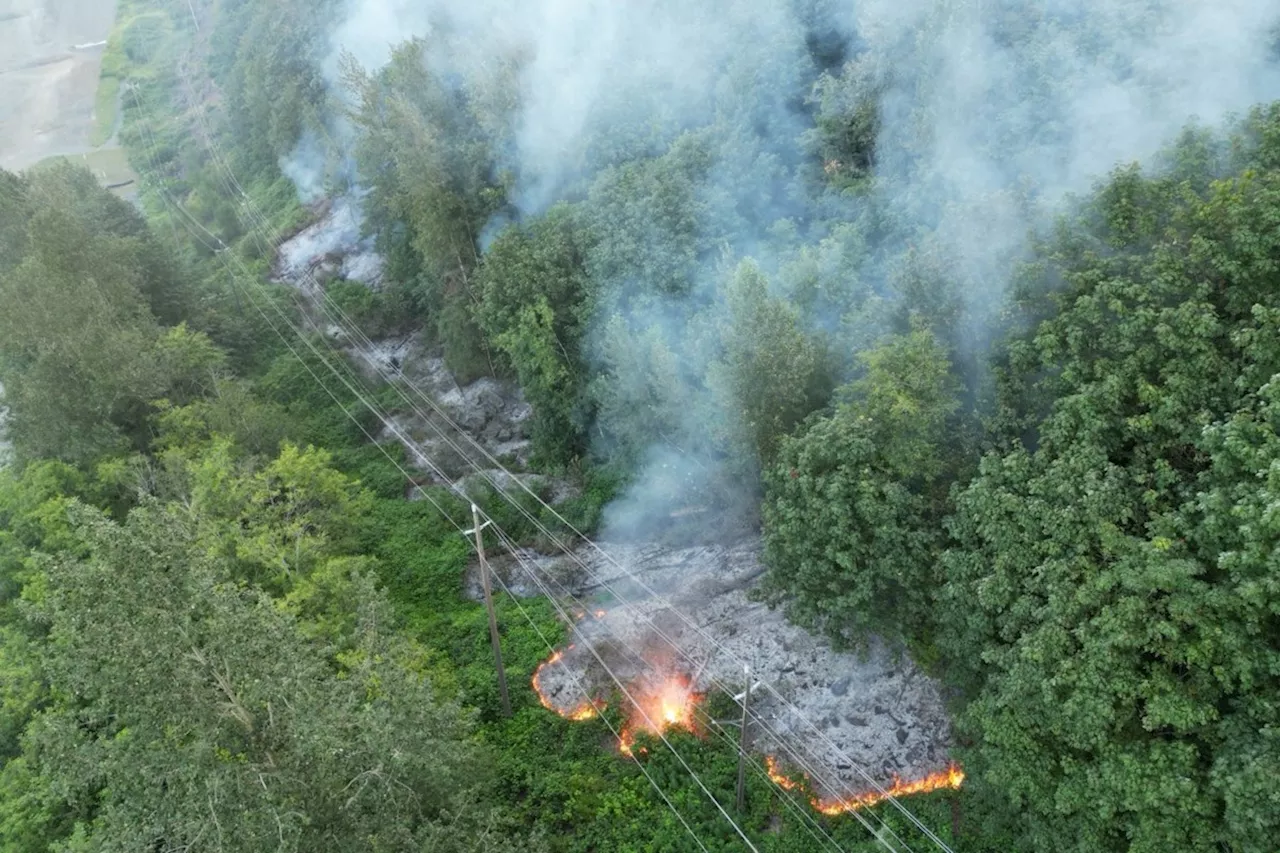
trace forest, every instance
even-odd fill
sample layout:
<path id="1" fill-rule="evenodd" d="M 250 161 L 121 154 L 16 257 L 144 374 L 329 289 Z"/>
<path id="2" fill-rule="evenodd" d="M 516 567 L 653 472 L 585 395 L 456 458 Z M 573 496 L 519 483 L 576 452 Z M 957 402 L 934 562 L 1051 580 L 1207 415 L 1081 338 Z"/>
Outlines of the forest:
<path id="1" fill-rule="evenodd" d="M 1280 12 L 1257 0 L 1209 11 L 1190 1 L 722 0 L 636 4 L 492 0 L 121 0 L 102 73 L 120 88 L 121 139 L 142 187 L 131 202 L 103 188 L 89 170 L 58 162 L 0 176 L 0 853 L 340 851 L 954 851 L 958 853 L 1274 853 L 1280 846 Z M 529 681 L 573 629 L 555 596 L 494 594 L 512 713 L 498 692 L 485 607 L 463 589 L 475 556 L 470 503 L 479 504 L 506 546 L 545 551 L 580 541 L 692 544 L 761 538 L 766 574 L 756 596 L 842 651 L 884 641 L 941 683 L 964 785 L 836 815 L 813 810 L 802 791 L 750 774 L 738 809 L 734 743 L 674 729 L 623 757 L 607 745 L 622 719 L 615 703 L 583 723 L 549 713 Z M 422 463 L 383 428 L 414 405 L 395 382 L 368 381 L 277 273 L 279 247 L 342 201 L 359 211 L 361 235 L 383 260 L 376 288 L 338 274 L 317 284 L 320 302 L 371 339 L 419 335 L 461 386 L 484 378 L 516 385 L 529 405 L 529 456 L 503 465 L 566 488 L 512 497 L 489 485 L 467 494 L 405 474 Z M 747 719 L 730 696 L 713 695 L 710 716 Z"/>

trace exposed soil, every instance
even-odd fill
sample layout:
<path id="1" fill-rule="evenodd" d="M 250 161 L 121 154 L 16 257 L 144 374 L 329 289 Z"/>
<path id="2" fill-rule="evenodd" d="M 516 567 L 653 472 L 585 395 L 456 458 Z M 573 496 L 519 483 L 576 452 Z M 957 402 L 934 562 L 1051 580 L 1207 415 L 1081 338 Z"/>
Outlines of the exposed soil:
<path id="1" fill-rule="evenodd" d="M 94 110 L 105 41 L 115 20 L 117 0 L 0 0 L 0 168 L 20 170 L 51 156 L 83 154 L 93 150 L 89 144 L 94 126 Z"/>

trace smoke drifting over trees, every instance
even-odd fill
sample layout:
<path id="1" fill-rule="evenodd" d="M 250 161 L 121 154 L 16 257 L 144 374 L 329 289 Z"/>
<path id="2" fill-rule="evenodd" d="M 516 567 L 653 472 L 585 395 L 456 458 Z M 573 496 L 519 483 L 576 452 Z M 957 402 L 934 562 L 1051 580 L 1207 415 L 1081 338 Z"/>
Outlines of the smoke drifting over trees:
<path id="1" fill-rule="evenodd" d="M 650 461 L 617 519 L 644 512 L 659 494 L 666 509 L 707 500 L 674 484 L 752 484 L 759 454 L 737 438 L 753 429 L 723 378 L 732 321 L 724 296 L 739 258 L 753 256 L 769 283 L 768 292 L 797 306 L 814 345 L 837 356 L 814 366 L 813 382 L 839 384 L 856 374 L 854 354 L 917 318 L 945 343 L 975 394 L 982 394 L 982 361 L 1014 266 L 1026 257 L 1030 237 L 1116 165 L 1152 158 L 1192 120 L 1212 125 L 1280 92 L 1275 53 L 1277 12 L 1264 1 L 1207 4 L 1186 0 L 1095 2 L 831 2 L 827 0 L 616 3 L 586 0 L 446 2 L 364 0 L 343 5 L 329 31 L 326 67 L 332 91 L 351 99 L 350 80 L 342 80 L 343 54 L 367 71 L 365 101 L 416 115 L 419 127 L 399 151 L 433 140 L 434 166 L 380 150 L 378 165 L 388 191 L 371 203 L 390 208 L 391 188 L 439 170 L 441 185 L 462 203 L 441 214 L 463 226 L 460 238 L 487 251 L 507 228 L 536 219 L 558 202 L 569 202 L 581 249 L 559 273 L 586 282 L 563 306 L 549 306 L 547 340 L 572 391 L 558 393 L 556 431 L 575 434 L 551 455 L 572 456 L 588 447 Z M 418 299 L 459 327 L 449 294 L 465 289 L 441 269 L 434 284 L 418 283 Z M 465 280 L 473 260 L 422 245 Z M 286 170 L 310 193 L 305 158 L 311 138 Z M 402 222 L 370 222 L 391 254 Z M 421 38 L 420 58 L 395 65 L 399 44 Z M 368 145 L 372 115 L 367 109 L 350 139 Z M 572 347 L 557 339 L 565 310 L 574 313 Z M 434 91 L 425 101 L 406 82 L 415 73 Z M 480 357 L 475 346 L 456 344 L 455 364 Z M 460 165 L 475 177 L 467 186 L 457 185 Z"/>
<path id="2" fill-rule="evenodd" d="M 909 805 L 957 851 L 1272 853 L 1280 833 L 1280 616 L 1280 74 L 1280 8 L 1260 0 L 778 1 L 125 0 L 104 60 L 124 94 L 120 138 L 139 174 L 139 213 L 68 163 L 0 176 L 0 375 L 7 462 L 0 470 L 0 850 L 200 849 L 234 837 L 239 850 L 618 850 L 801 849 L 811 813 L 788 782 L 751 777 L 734 825 L 705 793 L 734 787 L 737 744 L 672 730 L 683 756 L 635 749 L 646 775 L 603 748 L 618 700 L 570 725 L 522 687 L 574 629 L 558 601 L 500 598 L 498 619 L 514 714 L 501 713 L 484 608 L 466 598 L 471 504 L 439 481 L 479 487 L 468 458 L 390 387 L 362 386 L 362 367 L 415 382 L 493 453 L 485 537 L 544 556 L 576 532 L 638 540 L 734 538 L 734 547 L 669 549 L 661 591 L 697 587 L 689 608 L 743 647 L 786 617 L 774 661 L 851 739 L 873 732 L 914 762 L 915 734 L 854 680 L 814 666 L 784 637 L 819 631 L 836 644 L 900 650 L 946 685 L 956 782 Z M 439 480 L 400 469 L 399 443 L 368 440 L 393 424 L 397 439 L 451 455 Z M 784 610 L 741 630 L 714 600 L 750 591 Z M 834 846 L 869 853 L 877 843 L 856 820 L 829 820 Z M 731 683 L 704 705 L 712 719 L 739 719 Z M 588 614 L 617 604 L 605 583 L 572 604 Z M 558 506 L 502 500 L 517 481 Z M 884 831 L 913 831 L 904 812 L 880 808 Z M 617 606 L 594 629 L 630 618 Z"/>

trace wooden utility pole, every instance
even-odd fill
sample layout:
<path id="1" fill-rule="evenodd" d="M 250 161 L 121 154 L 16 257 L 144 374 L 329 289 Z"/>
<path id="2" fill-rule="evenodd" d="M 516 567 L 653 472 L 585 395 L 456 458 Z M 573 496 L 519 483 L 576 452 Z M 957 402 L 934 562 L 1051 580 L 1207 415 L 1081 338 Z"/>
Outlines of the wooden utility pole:
<path id="1" fill-rule="evenodd" d="M 742 713 L 737 774 L 736 805 L 738 811 L 743 812 L 745 804 L 745 772 L 746 750 L 746 738 L 748 722 L 748 711 L 751 689 L 751 672 L 749 666 L 743 666 L 746 674 L 746 685 L 742 701 Z"/>
<path id="2" fill-rule="evenodd" d="M 484 600 L 488 616 L 490 637 L 495 660 L 503 714 L 506 718 L 511 716 L 511 708 L 504 667 L 501 654 L 499 636 L 492 596 L 490 580 L 481 531 L 490 522 L 480 523 L 478 507 L 472 503 L 473 529 L 476 549 L 478 553 Z"/>

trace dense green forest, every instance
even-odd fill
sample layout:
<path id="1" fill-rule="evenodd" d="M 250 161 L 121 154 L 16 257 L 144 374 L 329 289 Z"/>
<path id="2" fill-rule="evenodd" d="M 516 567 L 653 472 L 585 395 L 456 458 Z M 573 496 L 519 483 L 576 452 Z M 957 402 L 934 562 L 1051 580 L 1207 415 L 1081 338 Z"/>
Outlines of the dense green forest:
<path id="1" fill-rule="evenodd" d="M 290 287 L 270 281 L 276 243 L 316 219 L 319 197 L 356 197 L 385 267 L 378 289 L 334 279 L 326 295 L 372 337 L 420 329 L 461 383 L 488 376 L 516 382 L 532 407 L 530 468 L 573 484 L 554 514 L 534 500 L 476 499 L 516 543 L 547 549 L 582 532 L 674 542 L 764 536 L 766 600 L 843 649 L 887 637 L 945 684 L 964 787 L 909 799 L 909 809 L 955 851 L 1276 851 L 1280 841 L 1280 103 L 1259 102 L 1218 125 L 1179 113 L 1142 163 L 1106 163 L 1073 195 L 1076 159 L 1039 170 L 1045 181 L 981 186 L 938 171 L 944 145 L 915 136 L 955 94 L 945 61 L 898 67 L 840 27 L 840 2 L 655 4 L 702 38 L 681 42 L 707 66 L 658 53 L 594 94 L 597 113 L 577 123 L 541 103 L 566 138 L 537 136 L 524 102 L 538 99 L 538 51 L 449 3 L 425 4 L 379 59 L 333 47 L 352 10 L 336 0 L 123 0 L 103 72 L 121 86 L 122 141 L 144 184 L 135 207 L 65 163 L 0 176 L 0 373 L 10 458 L 0 470 L 0 851 L 655 851 L 747 849 L 715 803 L 733 803 L 737 753 L 721 740 L 671 732 L 681 757 L 656 747 L 632 763 L 608 748 L 615 712 L 582 724 L 545 711 L 528 680 L 567 629 L 549 600 L 496 598 L 514 714 L 502 714 L 483 607 L 462 594 L 472 546 L 451 522 L 471 519 L 466 501 L 438 486 L 407 502 L 400 442 L 369 440 L 407 401 L 387 385 L 357 398 L 356 369 L 321 335 L 294 334 L 304 310 Z M 895 51 L 935 51 L 966 13 L 985 15 L 992 42 L 1034 70 L 972 120 L 990 131 L 964 142 L 1020 168 L 1075 139 L 1052 106 L 1073 80 L 1052 61 L 1065 38 L 1101 67 L 1139 66 L 1110 18 L 992 0 L 935 4 Z M 877 808 L 879 834 L 851 816 L 823 817 L 768 779 L 750 776 L 738 825 L 759 851 L 930 849 L 899 811 Z M 739 713 L 722 695 L 708 700 L 712 717 Z M 672 522 L 671 509 L 693 504 L 710 511 Z"/>

